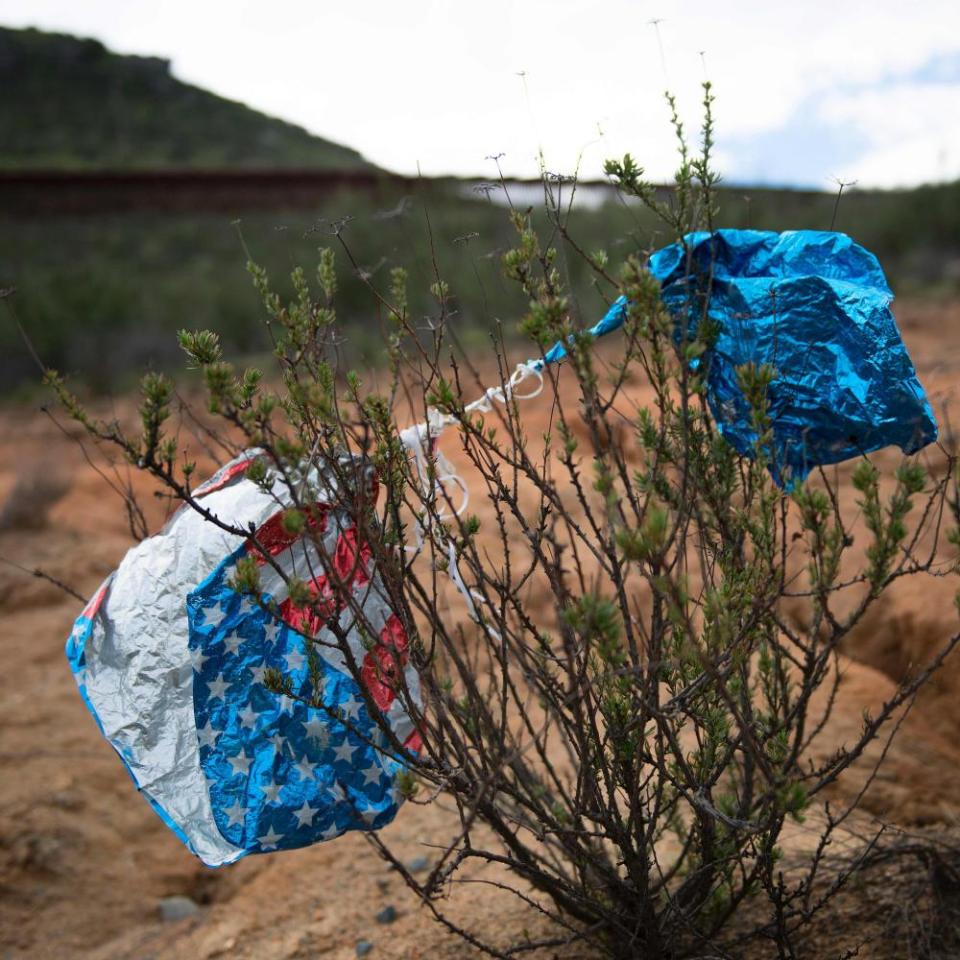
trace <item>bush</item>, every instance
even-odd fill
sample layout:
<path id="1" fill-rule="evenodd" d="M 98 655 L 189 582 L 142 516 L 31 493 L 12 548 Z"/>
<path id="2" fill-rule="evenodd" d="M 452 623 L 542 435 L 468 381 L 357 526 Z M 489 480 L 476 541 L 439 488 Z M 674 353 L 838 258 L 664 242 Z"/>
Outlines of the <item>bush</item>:
<path id="1" fill-rule="evenodd" d="M 511 213 L 518 240 L 502 264 L 530 301 L 522 329 L 543 351 L 560 338 L 569 343 L 568 384 L 547 367 L 551 424 L 541 443 L 528 436 L 502 344 L 495 342 L 502 387 L 480 413 L 463 403 L 479 376 L 465 357 L 447 354 L 451 294 L 438 272 L 428 328 L 410 314 L 404 272 L 395 270 L 388 290 L 368 289 L 384 313 L 390 375 L 378 391 L 337 368 L 336 277 L 332 250 L 321 250 L 315 294 L 299 269 L 289 304 L 273 292 L 264 270 L 251 266 L 276 350 L 280 386 L 269 388 L 258 370 L 234 371 L 213 332 L 182 333 L 181 345 L 205 379 L 210 411 L 230 434 L 264 451 L 269 466 L 250 475 L 264 486 L 283 476 L 294 506 L 288 525 L 323 548 L 307 521 L 309 504 L 323 494 L 299 469 L 308 461 L 343 491 L 355 489 L 357 464 L 374 463 L 385 493 L 378 509 L 342 498 L 381 571 L 422 680 L 423 708 L 395 672 L 389 676 L 424 740 L 419 756 L 408 755 L 368 695 L 367 710 L 381 717 L 384 752 L 407 765 L 401 790 L 453 797 L 462 824 L 424 881 L 409 873 L 378 834 L 371 839 L 440 920 L 496 957 L 583 939 L 609 957 L 737 956 L 752 939 L 773 942 L 780 957 L 793 956 L 797 938 L 857 869 L 858 858 L 831 861 L 826 851 L 863 796 L 834 807 L 824 801 L 840 776 L 897 723 L 904 707 L 959 640 L 956 634 L 864 724 L 857 740 L 814 762 L 807 752 L 841 696 L 837 648 L 893 580 L 940 571 L 941 518 L 954 462 L 934 481 L 915 462 L 902 465 L 889 485 L 867 459 L 856 469 L 859 517 L 846 517 L 827 475 L 787 493 L 771 481 L 766 389 L 776 371 L 744 367 L 740 379 L 759 435 L 753 457 L 740 457 L 718 434 L 707 412 L 703 381 L 691 360 L 710 357 L 709 331 L 679 337 L 640 256 L 628 256 L 615 278 L 607 254 L 582 252 L 559 210 L 548 203 L 554 234 L 589 264 L 602 288 L 631 302 L 617 359 L 608 364 L 574 324 L 556 247 L 543 244 L 527 213 Z M 507 867 L 511 889 L 557 921 L 557 936 L 508 946 L 482 942 L 445 913 L 442 895 L 464 866 L 479 861 Z M 55 374 L 50 380 L 71 415 L 190 505 L 194 464 L 184 462 L 170 418 L 171 382 L 154 373 L 143 380 L 142 433 L 133 436 L 88 415 Z M 709 87 L 701 152 L 689 153 L 679 121 L 681 160 L 673 196 L 664 201 L 629 156 L 607 167 L 622 189 L 651 205 L 678 237 L 715 219 Z M 408 397 L 433 424 L 454 421 L 474 492 L 487 497 L 485 520 L 460 512 L 429 442 L 425 466 L 410 460 L 393 418 Z M 786 865 L 781 846 L 786 825 L 806 819 L 817 837 L 806 859 Z M 457 585 L 476 623 L 451 617 L 443 601 L 445 574 Z M 341 628 L 329 620 L 312 641 L 347 645 Z M 321 622 L 325 615 L 302 582 L 289 589 Z M 850 551 L 856 522 L 869 542 L 861 568 Z M 251 567 L 237 585 L 270 606 Z M 649 405 L 634 404 L 627 388 L 640 377 L 649 384 Z M 275 676 L 274 689 L 291 693 L 283 677 Z"/>

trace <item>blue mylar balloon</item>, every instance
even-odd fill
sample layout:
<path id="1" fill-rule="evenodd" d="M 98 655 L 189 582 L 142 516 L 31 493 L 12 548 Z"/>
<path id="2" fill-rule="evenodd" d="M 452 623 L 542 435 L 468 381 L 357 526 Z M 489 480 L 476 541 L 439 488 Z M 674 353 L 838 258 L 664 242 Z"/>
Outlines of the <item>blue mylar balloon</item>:
<path id="1" fill-rule="evenodd" d="M 910 455 L 937 439 L 937 423 L 889 308 L 893 297 L 876 256 L 842 233 L 819 231 L 773 232 L 723 229 L 692 234 L 650 256 L 649 269 L 661 285 L 663 299 L 676 322 L 676 338 L 693 338 L 704 315 L 716 324 L 717 338 L 703 360 L 709 406 L 721 434 L 743 455 L 753 456 L 758 438 L 750 423 L 750 410 L 738 383 L 738 368 L 749 363 L 771 365 L 777 373 L 768 390 L 768 410 L 774 429 L 770 471 L 781 486 L 801 482 L 813 468 L 850 459 L 894 444 Z M 621 296 L 588 332 L 597 337 L 623 325 L 628 301 Z M 539 368 L 567 355 L 562 341 L 533 364 Z"/>
<path id="2" fill-rule="evenodd" d="M 737 381 L 737 368 L 746 363 L 770 364 L 777 372 L 767 394 L 773 429 L 772 472 L 779 483 L 801 482 L 812 468 L 853 458 L 893 444 L 912 454 L 938 437 L 934 415 L 900 335 L 890 307 L 893 297 L 876 256 L 842 233 L 814 231 L 767 232 L 747 230 L 719 230 L 712 233 L 695 233 L 651 256 L 649 267 L 661 284 L 663 299 L 680 326 L 686 321 L 692 336 L 704 313 L 715 322 L 719 335 L 705 359 L 708 401 L 720 433 L 742 454 L 751 455 L 757 438 L 750 425 L 750 412 Z"/>

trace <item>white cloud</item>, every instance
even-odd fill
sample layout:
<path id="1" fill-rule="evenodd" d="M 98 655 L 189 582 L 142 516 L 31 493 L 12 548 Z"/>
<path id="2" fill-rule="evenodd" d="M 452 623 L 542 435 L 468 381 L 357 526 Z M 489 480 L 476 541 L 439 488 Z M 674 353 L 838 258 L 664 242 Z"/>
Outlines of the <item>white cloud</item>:
<path id="1" fill-rule="evenodd" d="M 960 116 L 960 84 L 903 83 L 891 88 L 868 89 L 825 100 L 822 112 L 825 120 L 855 130 L 864 143 L 864 150 L 851 172 L 863 183 L 884 187 L 900 186 L 913 183 L 960 178 L 960 128 L 954 118 Z"/>
<path id="2" fill-rule="evenodd" d="M 717 117 L 720 140 L 745 140 L 785 125 L 811 94 L 879 83 L 887 76 L 913 71 L 935 56 L 960 49 L 960 6 L 953 0 L 804 1 L 608 0 L 602 5 L 579 0 L 485 0 L 482 4 L 439 0 L 366 0 L 352 3 L 305 0 L 83 0 L 0 0 L 0 21 L 97 36 L 118 50 L 171 57 L 176 75 L 355 147 L 373 160 L 399 171 L 489 173 L 488 153 L 504 151 L 507 172 L 535 174 L 537 149 L 542 146 L 552 169 L 570 171 L 585 146 L 584 174 L 598 176 L 604 156 L 631 150 L 655 177 L 669 176 L 675 161 L 661 93 L 668 83 L 677 92 L 689 126 L 696 126 L 704 59 L 718 96 Z M 925 127 L 911 142 L 932 144 L 944 122 L 924 114 Z M 892 111 L 878 111 L 878 149 L 894 140 L 881 132 L 897 121 Z M 650 19 L 665 18 L 658 30 L 664 58 Z M 814 153 L 811 163 L 819 169 L 830 164 Z"/>

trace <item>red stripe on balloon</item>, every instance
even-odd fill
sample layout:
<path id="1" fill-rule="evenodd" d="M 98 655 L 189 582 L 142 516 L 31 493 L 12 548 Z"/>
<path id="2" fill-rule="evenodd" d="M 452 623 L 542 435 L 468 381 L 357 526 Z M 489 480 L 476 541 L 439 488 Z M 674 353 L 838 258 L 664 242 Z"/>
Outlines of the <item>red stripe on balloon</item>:
<path id="1" fill-rule="evenodd" d="M 408 638 L 401 622 L 395 614 L 391 614 L 381 632 L 377 644 L 365 655 L 361 670 L 361 680 L 380 709 L 386 711 L 395 699 L 400 680 L 408 659 Z M 324 628 L 331 617 L 338 615 L 345 605 L 342 594 L 338 595 L 326 574 L 309 581 L 310 601 L 296 606 L 289 597 L 280 604 L 280 617 L 296 631 L 309 637 L 315 636 Z M 341 589 L 351 590 L 369 584 L 371 577 L 372 549 L 366 541 L 361 542 L 359 532 L 354 525 L 340 532 L 332 556 L 333 572 Z M 256 538 L 272 557 L 293 545 L 303 534 L 290 534 L 283 526 L 284 511 L 275 514 L 258 529 Z M 326 528 L 329 505 L 318 503 L 308 513 L 308 525 L 321 535 Z M 246 548 L 262 564 L 266 562 L 256 544 L 250 539 Z M 405 745 L 415 752 L 423 745 L 416 731 Z M 376 480 L 372 478 L 369 491 L 375 501 L 378 492 Z"/>
<path id="2" fill-rule="evenodd" d="M 303 532 L 289 532 L 284 525 L 284 517 L 287 511 L 281 510 L 273 515 L 259 527 L 254 537 L 247 541 L 247 551 L 253 556 L 259 565 L 264 565 L 267 561 L 262 552 L 264 550 L 272 557 L 287 549 L 304 536 Z M 329 504 L 317 503 L 304 509 L 307 529 L 322 536 L 326 529 L 328 515 L 330 508 Z"/>
<path id="3" fill-rule="evenodd" d="M 325 626 L 326 622 L 342 608 L 342 604 L 338 605 L 326 577 L 322 575 L 307 584 L 311 594 L 311 600 L 302 606 L 296 606 L 289 597 L 280 604 L 280 615 L 283 620 L 299 633 L 311 637 L 316 636 Z"/>
<path id="4" fill-rule="evenodd" d="M 409 641 L 400 620 L 395 614 L 391 614 L 380 635 L 378 643 L 365 656 L 361 671 L 361 677 L 372 698 L 381 710 L 387 710 L 395 698 L 398 685 L 408 658 L 407 649 Z"/>
<path id="5" fill-rule="evenodd" d="M 219 475 L 215 475 L 194 491 L 194 497 L 202 497 L 221 489 L 226 486 L 240 474 L 245 474 L 251 464 L 257 460 L 259 456 L 252 456 L 240 460 L 223 470 Z"/>
<path id="6" fill-rule="evenodd" d="M 301 605 L 295 605 L 289 597 L 280 604 L 280 614 L 282 619 L 297 631 L 308 636 L 314 636 L 322 630 L 330 618 L 339 614 L 345 605 L 342 594 L 338 597 L 328 575 L 321 575 L 306 583 L 311 595 L 311 599 Z M 372 551 L 368 543 L 364 543 L 358 548 L 358 531 L 354 526 L 340 532 L 335 546 L 332 559 L 333 570 L 344 591 L 369 584 Z"/>
<path id="7" fill-rule="evenodd" d="M 369 565 L 372 558 L 372 551 L 369 543 L 364 542 L 358 546 L 359 535 L 356 527 L 350 527 L 342 532 L 337 542 L 333 558 L 333 568 L 338 578 L 344 583 L 358 586 L 362 586 L 369 582 Z"/>
<path id="8" fill-rule="evenodd" d="M 90 600 L 82 612 L 81 616 L 91 619 L 99 612 L 111 581 L 113 578 L 111 574 L 111 577 L 101 585 L 97 592 Z"/>

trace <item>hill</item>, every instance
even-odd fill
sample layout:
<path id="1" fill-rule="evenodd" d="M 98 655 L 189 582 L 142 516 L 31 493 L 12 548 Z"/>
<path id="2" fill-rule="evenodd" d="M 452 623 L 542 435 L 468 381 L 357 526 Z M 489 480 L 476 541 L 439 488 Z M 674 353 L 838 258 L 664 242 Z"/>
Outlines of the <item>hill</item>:
<path id="1" fill-rule="evenodd" d="M 117 55 L 95 40 L 37 31 L 0 28 L 0 128 L 3 132 L 0 169 L 46 168 L 87 169 L 303 167 L 327 169 L 371 169 L 371 165 L 356 151 L 309 134 L 306 130 L 180 81 L 171 75 L 169 61 L 151 57 Z"/>
<path id="2" fill-rule="evenodd" d="M 174 79 L 163 59 L 115 55 L 94 40 L 0 28 L 0 295 L 0 398 L 37 382 L 37 369 L 17 329 L 20 323 L 45 362 L 103 391 L 123 388 L 145 367 L 164 368 L 182 363 L 174 332 L 184 325 L 216 329 L 232 355 L 252 355 L 269 350 L 260 319 L 261 307 L 244 269 L 246 256 L 233 221 L 243 219 L 243 237 L 256 258 L 282 283 L 294 263 L 309 268 L 337 225 L 364 275 L 382 286 L 393 266 L 405 266 L 411 277 L 411 310 L 428 316 L 436 306 L 428 291 L 439 268 L 455 300 L 454 324 L 461 344 L 485 349 L 496 325 L 513 338 L 527 301 L 502 275 L 499 256 L 517 239 L 504 202 L 507 189 L 519 210 L 531 206 L 544 238 L 557 235 L 543 213 L 541 184 L 486 185 L 448 179 L 403 180 L 369 164 L 358 153 Z M 878 255 L 897 294 L 955 298 L 960 290 L 960 181 L 904 191 L 847 191 L 838 206 L 831 193 L 735 187 L 720 188 L 718 226 L 776 229 L 843 229 Z M 612 274 L 626 255 L 655 249 L 674 239 L 648 213 L 594 184 L 570 216 L 568 228 L 582 250 L 607 250 Z M 374 297 L 342 254 L 339 305 L 349 362 L 376 364 L 384 347 Z M 592 322 L 606 308 L 590 270 L 572 247 L 560 242 L 562 270 L 572 289 L 579 320 Z"/>

